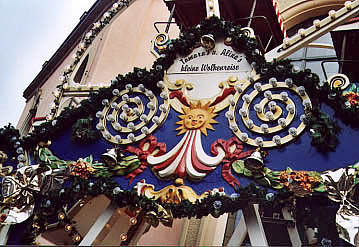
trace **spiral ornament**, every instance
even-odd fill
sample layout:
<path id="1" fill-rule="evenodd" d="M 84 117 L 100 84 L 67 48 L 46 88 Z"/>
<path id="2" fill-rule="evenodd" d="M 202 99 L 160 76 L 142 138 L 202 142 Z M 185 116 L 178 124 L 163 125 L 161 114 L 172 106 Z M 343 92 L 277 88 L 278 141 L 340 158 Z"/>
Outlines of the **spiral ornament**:
<path id="1" fill-rule="evenodd" d="M 103 138 L 112 143 L 117 144 L 128 144 L 136 142 L 144 138 L 156 130 L 163 122 L 167 117 L 169 110 L 169 93 L 167 87 L 165 87 L 163 83 L 159 82 L 157 85 L 160 90 L 160 93 L 158 97 L 150 90 L 145 88 L 144 84 L 140 84 L 136 87 L 134 87 L 130 84 L 126 85 L 124 90 L 120 91 L 117 89 L 113 89 L 113 98 L 110 100 L 106 99 L 101 103 L 105 106 L 102 111 L 97 112 L 96 116 L 99 121 L 96 127 L 102 134 Z"/>
<path id="2" fill-rule="evenodd" d="M 260 82 L 257 80 L 254 84 L 249 81 L 243 82 L 240 86 L 243 90 L 237 90 L 233 98 L 236 104 L 230 104 L 226 116 L 228 120 L 230 129 L 240 140 L 252 146 L 267 147 L 275 147 L 286 144 L 299 136 L 305 130 L 305 113 L 311 109 L 311 102 L 303 86 L 298 87 L 292 83 L 290 78 L 283 82 L 278 81 L 273 77 L 267 82 Z M 299 108 L 303 113 L 299 117 Z"/>
<path id="3" fill-rule="evenodd" d="M 161 49 L 166 48 L 166 44 L 167 45 L 169 41 L 169 37 L 167 33 L 160 33 L 156 36 L 155 41 L 155 46 L 159 49 Z"/>
<path id="4" fill-rule="evenodd" d="M 155 38 L 152 42 L 152 52 L 158 59 L 161 55 L 161 52 L 165 49 L 166 49 L 169 44 L 170 44 L 170 40 L 168 34 L 166 33 L 158 33 Z"/>

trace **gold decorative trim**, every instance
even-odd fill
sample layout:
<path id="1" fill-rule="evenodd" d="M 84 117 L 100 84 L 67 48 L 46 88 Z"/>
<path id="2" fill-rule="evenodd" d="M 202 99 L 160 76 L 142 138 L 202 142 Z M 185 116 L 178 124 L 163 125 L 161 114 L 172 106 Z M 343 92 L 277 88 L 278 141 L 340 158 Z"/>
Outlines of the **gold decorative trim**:
<path id="1" fill-rule="evenodd" d="M 139 182 L 137 185 L 138 194 L 144 195 L 148 198 L 155 200 L 160 199 L 162 203 L 171 203 L 178 204 L 182 202 L 180 201 L 186 200 L 191 201 L 189 202 L 194 203 L 198 200 L 204 199 L 210 195 L 210 192 L 205 192 L 201 195 L 197 195 L 195 191 L 190 187 L 184 185 L 183 179 L 179 178 L 175 180 L 175 185 L 170 185 L 164 188 L 159 191 L 154 191 L 154 186 L 150 184 L 146 184 L 145 181 Z"/>
<path id="2" fill-rule="evenodd" d="M 219 93 L 209 98 L 195 99 L 188 95 L 188 91 L 193 90 L 193 84 L 184 80 L 180 79 L 173 83 L 169 80 L 167 73 L 165 73 L 163 80 L 170 93 L 174 91 L 181 91 L 183 95 L 189 103 L 198 104 L 200 101 L 202 105 L 209 103 L 213 103 L 216 99 L 222 95 L 226 89 L 233 88 L 238 84 L 243 85 L 246 89 L 251 83 L 244 79 L 239 79 L 233 72 L 233 75 L 229 76 L 227 80 L 218 83 L 218 87 L 221 89 Z M 184 104 L 180 102 L 179 98 L 173 98 L 169 100 L 170 106 L 176 111 L 180 113 L 184 113 L 183 110 Z M 218 112 L 226 108 L 230 105 L 229 99 L 233 95 L 227 95 L 222 101 L 215 105 L 214 112 Z M 259 77 L 253 69 L 250 74 L 254 80 L 257 80 Z"/>

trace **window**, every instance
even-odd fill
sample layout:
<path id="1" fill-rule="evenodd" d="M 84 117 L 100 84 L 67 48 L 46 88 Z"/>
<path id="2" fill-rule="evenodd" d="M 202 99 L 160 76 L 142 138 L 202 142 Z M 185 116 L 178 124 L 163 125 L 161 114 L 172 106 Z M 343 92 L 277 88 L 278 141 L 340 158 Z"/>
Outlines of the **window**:
<path id="1" fill-rule="evenodd" d="M 81 83 L 83 78 L 84 78 L 84 74 L 86 76 L 88 72 L 87 70 L 86 70 L 89 58 L 89 54 L 87 54 L 85 58 L 81 61 L 80 65 L 77 70 L 73 79 L 74 82 L 79 84 Z"/>
<path id="2" fill-rule="evenodd" d="M 315 73 L 319 76 L 321 81 L 326 81 L 326 76 L 329 77 L 339 72 L 339 66 L 338 62 L 324 62 L 322 68 L 322 61 L 328 61 L 337 60 L 336 53 L 333 44 L 332 38 L 330 33 L 327 33 L 312 43 L 307 47 L 302 48 L 288 57 L 292 62 L 293 66 L 298 66 L 301 70 L 308 69 Z"/>

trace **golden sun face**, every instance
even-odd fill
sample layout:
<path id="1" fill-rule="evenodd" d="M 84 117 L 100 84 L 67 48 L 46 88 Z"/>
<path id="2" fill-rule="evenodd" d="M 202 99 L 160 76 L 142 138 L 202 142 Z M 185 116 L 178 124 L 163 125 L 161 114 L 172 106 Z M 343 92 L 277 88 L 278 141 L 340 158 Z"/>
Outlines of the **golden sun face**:
<path id="1" fill-rule="evenodd" d="M 184 114 L 179 116 L 181 120 L 176 123 L 180 125 L 176 130 L 180 130 L 181 131 L 177 134 L 179 135 L 184 133 L 189 130 L 198 129 L 205 135 L 207 135 L 207 129 L 209 129 L 214 130 L 214 129 L 211 124 L 217 123 L 218 122 L 213 119 L 217 114 L 213 113 L 214 109 L 213 107 L 209 107 L 209 103 L 206 104 L 202 106 L 201 102 L 198 102 L 197 105 L 196 105 L 192 103 L 191 102 L 190 107 L 187 107 L 183 108 L 183 110 Z"/>

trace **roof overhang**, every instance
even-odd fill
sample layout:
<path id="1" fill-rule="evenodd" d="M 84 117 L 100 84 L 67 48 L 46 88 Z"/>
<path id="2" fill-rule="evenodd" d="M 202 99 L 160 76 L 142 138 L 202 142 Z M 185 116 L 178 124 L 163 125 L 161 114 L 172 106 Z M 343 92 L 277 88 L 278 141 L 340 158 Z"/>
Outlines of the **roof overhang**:
<path id="1" fill-rule="evenodd" d="M 271 0 L 266 0 L 243 0 L 239 1 L 233 0 L 218 0 L 221 18 L 227 21 L 231 21 L 235 24 L 238 24 L 244 27 L 248 25 L 252 9 L 254 3 L 257 2 L 253 13 L 253 19 L 250 27 L 254 29 L 255 34 L 259 37 L 262 44 L 265 48 L 268 42 L 271 40 L 268 47 L 270 49 L 275 47 L 282 43 L 283 35 Z M 182 0 L 178 1 L 172 0 L 164 0 L 170 11 L 175 3 L 174 15 L 173 16 L 177 24 L 181 28 L 186 29 L 190 27 L 195 26 L 201 22 L 207 16 L 206 9 L 206 4 L 204 0 Z"/>

